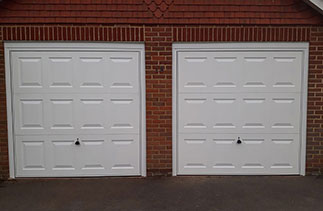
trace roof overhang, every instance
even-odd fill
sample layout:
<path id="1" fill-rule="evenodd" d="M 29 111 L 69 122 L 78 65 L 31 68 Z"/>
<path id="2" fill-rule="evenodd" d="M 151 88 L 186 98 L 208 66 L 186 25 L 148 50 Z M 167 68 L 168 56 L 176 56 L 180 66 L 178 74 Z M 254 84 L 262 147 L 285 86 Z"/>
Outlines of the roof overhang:
<path id="1" fill-rule="evenodd" d="M 323 14 L 323 0 L 305 0 L 306 4 L 307 3 L 312 7 L 322 14 Z"/>

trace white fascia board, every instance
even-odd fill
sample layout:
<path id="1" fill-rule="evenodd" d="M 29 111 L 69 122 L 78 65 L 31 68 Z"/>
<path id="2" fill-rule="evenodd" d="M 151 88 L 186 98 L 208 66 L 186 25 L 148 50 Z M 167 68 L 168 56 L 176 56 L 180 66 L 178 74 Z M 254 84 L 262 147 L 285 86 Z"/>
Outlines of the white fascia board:
<path id="1" fill-rule="evenodd" d="M 315 9 L 322 14 L 323 14 L 323 0 L 305 0 L 306 4 L 307 3 Z"/>

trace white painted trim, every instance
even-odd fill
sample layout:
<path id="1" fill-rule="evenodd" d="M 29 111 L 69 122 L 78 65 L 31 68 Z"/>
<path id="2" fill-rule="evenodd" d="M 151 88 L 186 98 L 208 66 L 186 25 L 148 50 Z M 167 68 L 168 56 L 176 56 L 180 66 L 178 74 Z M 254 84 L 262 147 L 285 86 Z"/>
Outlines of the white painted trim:
<path id="1" fill-rule="evenodd" d="M 63 49 L 72 50 L 70 49 L 84 50 L 93 49 L 98 50 L 103 49 L 101 50 L 114 49 L 144 49 L 144 44 L 141 42 L 133 42 L 129 43 L 119 42 L 95 42 L 79 41 L 71 42 L 53 41 L 49 42 L 37 41 L 27 41 L 29 42 L 21 41 L 6 41 L 6 47 L 12 49 L 20 49 L 18 50 L 30 49 L 34 50 L 41 49 L 46 49 L 44 50 L 53 49 L 51 50 Z"/>
<path id="2" fill-rule="evenodd" d="M 323 0 L 305 0 L 306 3 L 309 4 L 309 5 L 320 13 L 323 14 Z"/>
<path id="3" fill-rule="evenodd" d="M 177 175 L 177 127 L 177 51 L 180 50 L 180 46 L 177 47 L 177 45 L 173 43 L 172 54 L 172 175 L 175 176 Z"/>
<path id="4" fill-rule="evenodd" d="M 9 166 L 9 178 L 15 178 L 15 164 L 14 153 L 13 124 L 13 118 L 12 113 L 13 115 L 12 104 L 12 100 L 11 89 L 12 91 L 11 84 L 11 73 L 10 68 L 11 64 L 10 59 L 10 51 L 8 47 L 7 49 L 6 43 L 4 43 L 5 53 L 5 68 L 6 88 L 6 99 L 7 105 L 6 103 L 7 109 L 7 119 L 8 139 L 8 146 Z"/>
<path id="5" fill-rule="evenodd" d="M 140 56 L 140 81 L 141 91 L 140 95 L 141 99 L 141 103 L 140 107 L 141 111 L 141 138 L 141 176 L 145 177 L 147 176 L 146 159 L 146 85 L 145 60 L 145 50 L 144 44 L 141 45 Z"/>
<path id="6" fill-rule="evenodd" d="M 306 166 L 306 150 L 307 108 L 308 79 L 308 71 L 309 49 L 309 43 L 305 42 L 265 42 L 233 42 L 229 43 L 173 43 L 173 48 L 172 53 L 173 57 L 172 66 L 173 64 L 172 81 L 172 103 L 172 112 L 173 116 L 172 121 L 172 144 L 173 150 L 172 154 L 173 158 L 172 162 L 173 166 L 172 175 L 175 176 L 177 175 L 177 157 L 178 153 L 177 140 L 177 88 L 178 90 L 177 83 L 178 78 L 177 63 L 177 56 L 178 52 L 189 51 L 198 51 L 202 52 L 213 51 L 228 51 L 237 50 L 235 51 L 244 50 L 261 50 L 265 51 L 269 50 L 273 51 L 284 51 L 288 50 L 295 51 L 299 51 L 303 52 L 303 69 L 302 86 L 301 121 L 300 132 L 301 130 L 300 144 L 301 142 L 300 151 L 300 170 L 299 174 L 304 176 L 306 174 L 305 170 Z"/>
<path id="7" fill-rule="evenodd" d="M 301 106 L 301 125 L 300 132 L 301 130 L 301 135 L 300 158 L 300 175 L 305 176 L 306 174 L 306 147 L 307 139 L 306 141 L 307 121 L 307 113 L 308 83 L 308 75 L 309 69 L 308 71 L 309 65 L 309 43 L 306 43 L 307 45 L 305 49 L 303 49 L 303 69 L 302 86 L 302 90 L 301 97 L 302 101 Z"/>
<path id="8" fill-rule="evenodd" d="M 188 50 L 190 51 L 194 49 L 197 50 L 213 50 L 211 51 L 218 50 L 240 50 L 238 49 L 247 50 L 287 50 L 300 50 L 308 48 L 308 43 L 306 42 L 244 42 L 212 43 L 208 43 L 202 42 L 204 43 L 174 43 L 173 46 L 173 50 L 179 50 L 183 51 Z"/>
<path id="9" fill-rule="evenodd" d="M 4 43 L 5 53 L 5 65 L 6 87 L 7 113 L 8 134 L 9 158 L 9 168 L 10 178 L 15 178 L 15 165 L 14 152 L 13 123 L 12 94 L 11 71 L 11 63 L 10 56 L 11 52 L 16 51 L 49 51 L 53 50 L 58 51 L 70 50 L 81 51 L 111 51 L 134 50 L 140 53 L 140 78 L 141 118 L 141 135 L 141 143 L 140 148 L 141 158 L 140 174 L 144 177 L 147 175 L 146 170 L 146 98 L 145 91 L 146 93 L 145 78 L 145 47 L 143 43 L 118 43 L 96 42 L 31 42 L 29 41 L 27 42 L 12 41 Z"/>

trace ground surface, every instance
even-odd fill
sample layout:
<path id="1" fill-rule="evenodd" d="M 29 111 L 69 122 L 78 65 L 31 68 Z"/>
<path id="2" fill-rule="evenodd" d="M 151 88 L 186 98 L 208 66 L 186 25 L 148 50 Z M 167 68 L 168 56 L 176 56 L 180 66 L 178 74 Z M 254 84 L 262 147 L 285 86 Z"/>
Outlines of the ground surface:
<path id="1" fill-rule="evenodd" d="M 318 211 L 323 210 L 323 178 L 317 177 L 278 177 L 239 176 L 235 177 L 179 177 L 157 178 L 105 178 L 83 179 L 20 179 L 16 181 L 7 181 L 0 184 L 0 211 L 16 211 L 25 210 L 36 211 L 40 210 L 49 211 L 55 210 L 64 211 L 103 211 L 107 210 L 156 211 L 162 210 L 173 211 L 181 210 L 185 211 L 196 210 L 206 211 L 213 210 L 263 211 L 267 210 Z"/>

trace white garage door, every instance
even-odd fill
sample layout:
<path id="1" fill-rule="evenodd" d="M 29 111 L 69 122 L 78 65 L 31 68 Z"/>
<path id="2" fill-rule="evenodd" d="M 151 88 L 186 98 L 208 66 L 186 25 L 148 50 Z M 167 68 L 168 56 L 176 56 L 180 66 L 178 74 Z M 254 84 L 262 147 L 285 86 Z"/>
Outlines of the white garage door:
<path id="1" fill-rule="evenodd" d="M 239 44 L 227 44 L 219 48 L 207 46 L 191 45 L 193 49 L 189 47 L 180 49 L 184 45 L 176 45 L 176 77 L 177 88 L 175 92 L 176 97 L 175 101 L 176 129 L 175 140 L 177 173 L 181 175 L 190 174 L 295 174 L 301 174 L 301 144 L 304 140 L 304 127 L 305 121 L 302 114 L 305 105 L 303 101 L 303 90 L 306 90 L 306 82 L 304 78 L 304 63 L 306 44 L 300 44 L 305 49 L 294 49 L 293 45 L 287 49 L 278 44 L 273 49 L 256 44 L 248 45 L 239 48 Z"/>
<path id="2" fill-rule="evenodd" d="M 74 47 L 56 49 L 52 43 L 49 48 L 33 48 L 30 44 L 28 50 L 10 50 L 10 65 L 12 81 L 12 97 L 14 140 L 14 150 L 16 170 L 16 176 L 21 177 L 95 176 L 114 175 L 141 175 L 142 134 L 141 115 L 143 111 L 141 97 L 142 83 L 141 79 L 142 69 L 142 45 L 137 45 L 114 47 L 107 45 L 88 45 L 89 48 L 81 49 Z"/>

